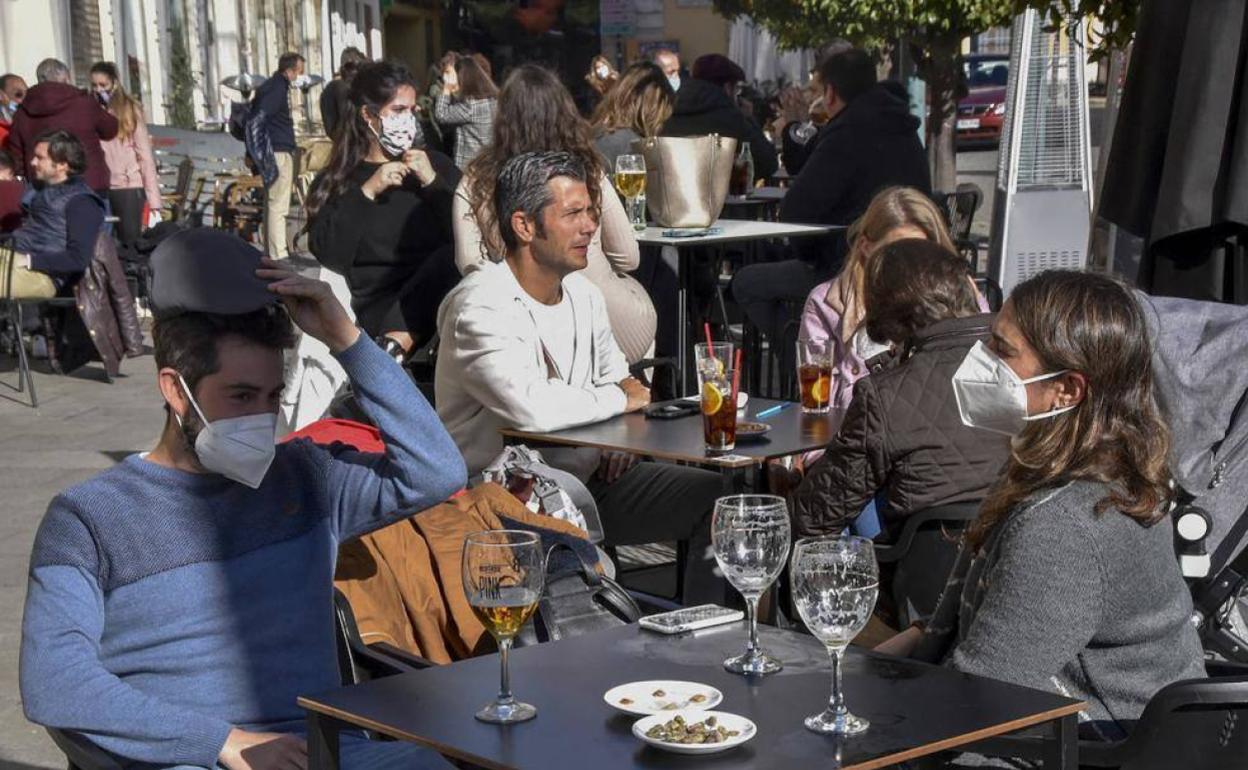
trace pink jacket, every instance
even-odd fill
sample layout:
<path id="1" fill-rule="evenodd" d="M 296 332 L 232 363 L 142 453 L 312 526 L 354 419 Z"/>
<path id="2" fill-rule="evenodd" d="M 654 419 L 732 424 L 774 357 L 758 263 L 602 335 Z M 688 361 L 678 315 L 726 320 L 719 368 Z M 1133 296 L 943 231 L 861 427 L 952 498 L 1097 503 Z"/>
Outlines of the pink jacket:
<path id="1" fill-rule="evenodd" d="M 101 143 L 105 158 L 110 174 L 110 190 L 143 188 L 145 192 L 148 205 L 152 210 L 159 211 L 162 205 L 158 176 L 147 126 L 140 117 L 134 133 L 124 140 L 119 137 Z"/>
<path id="2" fill-rule="evenodd" d="M 854 384 L 870 373 L 865 364 L 844 340 L 842 315 L 825 300 L 833 281 L 829 280 L 815 287 L 808 296 L 802 312 L 800 339 L 812 341 L 830 341 L 833 347 L 834 393 L 832 400 L 833 409 L 846 410 L 852 400 Z M 983 296 L 979 294 L 978 299 L 981 312 L 989 312 L 988 304 Z"/>

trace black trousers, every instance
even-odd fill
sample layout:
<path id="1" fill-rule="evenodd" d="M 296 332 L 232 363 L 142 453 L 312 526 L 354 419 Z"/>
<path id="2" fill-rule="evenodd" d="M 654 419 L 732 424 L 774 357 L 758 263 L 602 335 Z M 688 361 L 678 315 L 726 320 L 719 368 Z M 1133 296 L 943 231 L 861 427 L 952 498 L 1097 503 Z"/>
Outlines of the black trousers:
<path id="1" fill-rule="evenodd" d="M 731 285 L 732 295 L 751 322 L 771 340 L 779 340 L 783 334 L 784 328 L 791 319 L 787 307 L 787 303 L 804 301 L 813 288 L 832 274 L 824 275 L 808 262 L 796 259 L 775 262 L 759 263 L 743 267 L 735 275 Z"/>
<path id="2" fill-rule="evenodd" d="M 137 257 L 135 244 L 143 229 L 142 213 L 146 199 L 146 192 L 141 188 L 111 189 L 106 194 L 113 215 L 119 219 L 115 227 L 116 238 L 119 245 L 119 256 L 124 260 L 134 261 Z"/>

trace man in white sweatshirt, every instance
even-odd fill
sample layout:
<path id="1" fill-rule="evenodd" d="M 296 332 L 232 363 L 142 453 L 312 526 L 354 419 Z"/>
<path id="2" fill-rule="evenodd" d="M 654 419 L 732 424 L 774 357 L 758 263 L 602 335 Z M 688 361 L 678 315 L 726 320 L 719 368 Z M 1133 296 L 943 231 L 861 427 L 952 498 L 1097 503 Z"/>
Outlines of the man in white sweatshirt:
<path id="1" fill-rule="evenodd" d="M 439 347 L 434 388 L 438 414 L 465 457 L 470 477 L 477 476 L 502 450 L 501 427 L 547 432 L 595 422 L 640 409 L 650 402 L 649 390 L 629 374 L 626 361 L 613 336 L 601 292 L 579 272 L 586 266 L 588 245 L 597 228 L 598 203 L 588 190 L 584 164 L 566 152 L 520 154 L 505 165 L 496 183 L 495 206 L 506 257 L 469 274 L 445 299 L 438 311 Z M 722 493 L 722 479 L 717 472 L 637 460 L 635 456 L 582 448 L 542 448 L 546 462 L 580 477 L 595 497 L 608 545 L 622 545 L 678 539 L 689 540 L 690 556 L 684 580 L 685 602 L 723 601 L 723 581 L 713 575 L 714 559 L 710 552 L 709 519 L 715 498 Z"/>

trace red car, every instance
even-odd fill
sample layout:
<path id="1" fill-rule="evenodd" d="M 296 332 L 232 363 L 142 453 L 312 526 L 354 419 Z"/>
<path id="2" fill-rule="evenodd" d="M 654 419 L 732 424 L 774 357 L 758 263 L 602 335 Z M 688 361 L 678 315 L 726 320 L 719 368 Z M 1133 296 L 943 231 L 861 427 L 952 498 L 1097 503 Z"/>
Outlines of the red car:
<path id="1" fill-rule="evenodd" d="M 1005 113 L 1006 88 L 1008 79 L 1009 57 L 1003 54 L 971 54 L 965 57 L 964 66 L 969 94 L 958 102 L 956 117 L 956 138 L 958 147 L 983 146 L 996 146 L 1000 139 Z"/>

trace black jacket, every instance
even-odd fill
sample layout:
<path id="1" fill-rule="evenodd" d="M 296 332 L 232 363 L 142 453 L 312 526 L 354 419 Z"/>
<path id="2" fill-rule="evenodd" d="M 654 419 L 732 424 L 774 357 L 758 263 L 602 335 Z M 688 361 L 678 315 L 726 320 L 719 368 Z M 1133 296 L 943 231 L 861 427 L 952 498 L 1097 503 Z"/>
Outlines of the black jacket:
<path id="1" fill-rule="evenodd" d="M 345 276 L 352 295 L 352 305 L 362 328 L 372 336 L 387 332 L 407 330 L 416 338 L 427 336 L 436 328 L 436 309 L 444 295 L 459 279 L 453 256 L 452 204 L 461 173 L 447 156 L 431 150 L 427 153 L 437 176 L 428 187 L 422 187 L 413 173 L 400 186 L 389 189 L 371 200 L 365 197 L 360 186 L 374 174 L 379 165 L 362 161 L 350 175 L 345 190 L 325 202 L 310 224 L 310 249 L 321 264 Z"/>
<path id="2" fill-rule="evenodd" d="M 319 99 L 319 106 L 322 118 L 323 126 L 327 136 L 334 138 L 344 117 L 351 110 L 348 103 L 349 85 L 344 79 L 336 79 L 325 84 Z"/>
<path id="3" fill-rule="evenodd" d="M 838 115 L 823 127 L 813 142 L 817 142 L 793 183 L 780 208 L 779 219 L 783 222 L 848 225 L 864 213 L 873 197 L 884 188 L 897 185 L 912 186 L 930 195 L 931 183 L 927 156 L 917 132 L 920 121 L 909 113 L 908 101 L 896 90 L 895 84 L 880 83 L 854 100 Z M 806 238 L 793 241 L 799 257 L 827 271 L 840 262 L 844 248 L 843 234 L 824 239 Z"/>
<path id="4" fill-rule="evenodd" d="M 677 95 L 673 113 L 661 129 L 661 135 L 678 137 L 717 134 L 749 142 L 753 159 L 755 178 L 765 180 L 778 170 L 778 160 L 775 148 L 759 127 L 738 108 L 722 88 L 705 81 L 689 78 L 683 79 Z"/>
<path id="5" fill-rule="evenodd" d="M 253 115 L 263 111 L 264 117 L 264 127 L 274 152 L 293 152 L 296 148 L 294 127 L 289 105 L 289 91 L 292 83 L 278 70 L 257 88 L 252 104 Z"/>
<path id="6" fill-rule="evenodd" d="M 894 538 L 907 515 L 938 505 L 979 500 L 986 496 L 1008 454 L 1008 438 L 962 424 L 950 381 L 974 342 L 989 338 L 990 313 L 939 322 L 920 332 L 899 356 L 875 358 L 884 360 L 883 368 L 856 383 L 852 400 L 838 434 L 795 492 L 792 510 L 799 536 L 840 533 L 880 490 L 887 500 L 881 518 L 886 532 Z"/>

